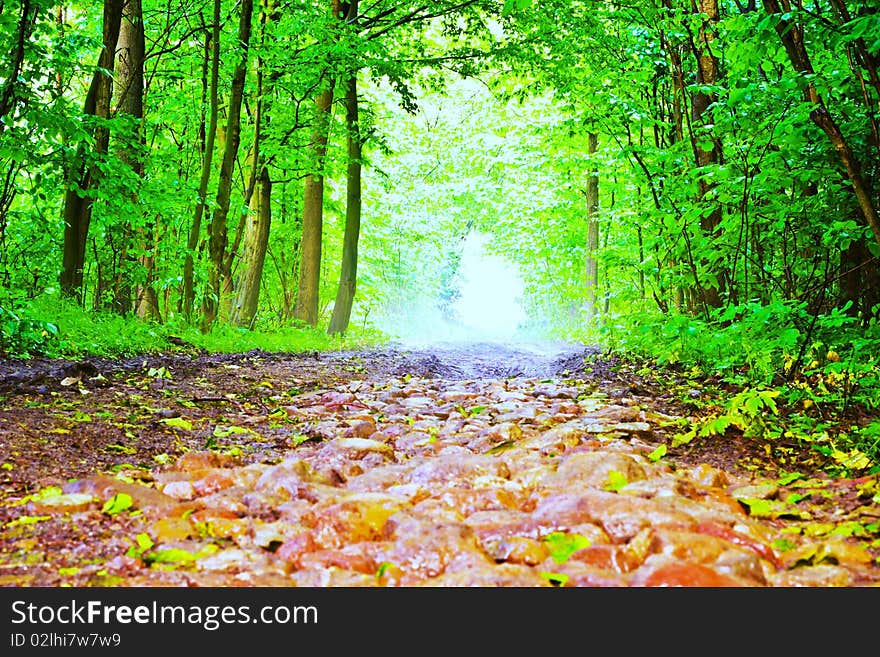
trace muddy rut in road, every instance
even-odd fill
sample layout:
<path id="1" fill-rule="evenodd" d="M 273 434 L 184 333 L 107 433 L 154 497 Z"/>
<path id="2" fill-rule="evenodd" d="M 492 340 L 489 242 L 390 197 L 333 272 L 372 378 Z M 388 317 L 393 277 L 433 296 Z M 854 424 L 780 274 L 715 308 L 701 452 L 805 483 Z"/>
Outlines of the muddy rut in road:
<path id="1" fill-rule="evenodd" d="M 4 586 L 712 586 L 875 586 L 880 580 L 875 540 L 853 531 L 817 531 L 816 526 L 876 526 L 876 478 L 832 482 L 805 476 L 794 500 L 787 485 L 742 471 L 735 459 L 688 458 L 669 449 L 670 436 L 681 427 L 680 410 L 658 389 L 624 377 L 611 377 L 597 350 L 580 346 L 474 344 L 400 347 L 347 353 L 147 356 L 122 360 L 0 362 L 2 485 L 0 580 Z"/>

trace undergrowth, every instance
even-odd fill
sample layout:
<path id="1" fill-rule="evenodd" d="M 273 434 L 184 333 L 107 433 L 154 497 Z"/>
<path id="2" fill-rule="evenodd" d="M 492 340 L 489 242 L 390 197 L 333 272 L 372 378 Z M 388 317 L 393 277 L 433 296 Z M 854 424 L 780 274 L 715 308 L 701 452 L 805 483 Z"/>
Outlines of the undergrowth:
<path id="1" fill-rule="evenodd" d="M 667 374 L 687 372 L 690 377 L 724 384 L 698 406 L 692 423 L 673 438 L 678 445 L 739 430 L 746 438 L 773 442 L 796 441 L 823 456 L 830 474 L 845 476 L 880 473 L 880 325 L 874 320 L 865 326 L 843 308 L 815 317 L 808 314 L 804 304 L 775 303 L 768 305 L 752 303 L 729 307 L 710 321 L 683 315 L 665 315 L 647 312 L 614 318 L 602 327 L 602 339 L 608 351 L 633 358 L 646 359 Z"/>
<path id="2" fill-rule="evenodd" d="M 384 335 L 355 327 L 343 336 L 329 335 L 321 328 L 306 326 L 263 326 L 250 330 L 219 323 L 208 333 L 203 333 L 196 327 L 178 319 L 163 323 L 144 321 L 134 317 L 123 317 L 117 314 L 86 311 L 73 304 L 53 298 L 34 301 L 14 311 L 0 307 L 0 358 L 74 358 L 86 356 L 118 357 L 198 349 L 209 352 L 236 353 L 257 350 L 269 352 L 305 352 L 350 349 L 384 342 Z"/>

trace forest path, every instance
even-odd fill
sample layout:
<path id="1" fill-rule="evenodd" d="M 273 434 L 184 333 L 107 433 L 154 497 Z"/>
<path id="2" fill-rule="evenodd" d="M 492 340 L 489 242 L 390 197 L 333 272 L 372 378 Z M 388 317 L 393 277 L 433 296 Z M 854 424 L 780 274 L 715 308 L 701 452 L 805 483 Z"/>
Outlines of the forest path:
<path id="1" fill-rule="evenodd" d="M 386 349 L 364 354 L 370 362 L 383 355 L 391 362 L 397 360 L 397 370 L 416 368 L 422 376 L 450 379 L 510 378 L 517 377 L 554 377 L 559 375 L 569 358 L 578 358 L 587 350 L 598 354 L 599 348 L 563 342 L 537 342 L 450 341 L 430 343 L 407 342 L 393 343 Z M 348 354 L 338 354 L 335 358 L 349 358 Z"/>
<path id="2" fill-rule="evenodd" d="M 370 351 L 299 354 L 190 354 L 110 360 L 0 362 L 0 455 L 0 583 L 7 586 L 211 586 L 863 586 L 880 584 L 875 527 L 877 479 L 830 480 L 814 473 L 785 481 L 757 474 L 763 446 L 732 436 L 705 449 L 673 449 L 670 439 L 692 420 L 680 398 L 699 391 L 692 380 L 654 377 L 649 369 L 604 356 L 597 348 L 559 344 L 394 345 Z"/>

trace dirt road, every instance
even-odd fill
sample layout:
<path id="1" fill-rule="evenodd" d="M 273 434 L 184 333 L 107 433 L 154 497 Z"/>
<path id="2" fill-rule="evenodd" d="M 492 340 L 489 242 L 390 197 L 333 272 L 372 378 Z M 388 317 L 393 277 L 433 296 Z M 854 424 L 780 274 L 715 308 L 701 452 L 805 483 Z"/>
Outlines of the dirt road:
<path id="1" fill-rule="evenodd" d="M 328 354 L 174 355 L 108 361 L 0 363 L 0 459 L 3 506 L 0 518 L 0 582 L 6 586 L 557 586 L 853 587 L 878 585 L 876 477 L 832 482 L 812 472 L 785 482 L 747 471 L 733 439 L 717 452 L 670 449 L 670 437 L 689 421 L 670 394 L 583 347 L 568 345 L 449 345 Z"/>

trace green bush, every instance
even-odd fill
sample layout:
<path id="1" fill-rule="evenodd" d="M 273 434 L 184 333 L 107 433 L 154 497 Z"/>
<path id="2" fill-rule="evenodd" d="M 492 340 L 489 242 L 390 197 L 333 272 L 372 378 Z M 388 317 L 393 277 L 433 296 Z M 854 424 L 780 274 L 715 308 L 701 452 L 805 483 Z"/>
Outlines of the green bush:
<path id="1" fill-rule="evenodd" d="M 28 358 L 35 356 L 46 355 L 53 349 L 58 337 L 59 329 L 54 323 L 22 317 L 14 312 L 0 306 L 0 356 L 5 357 Z"/>

